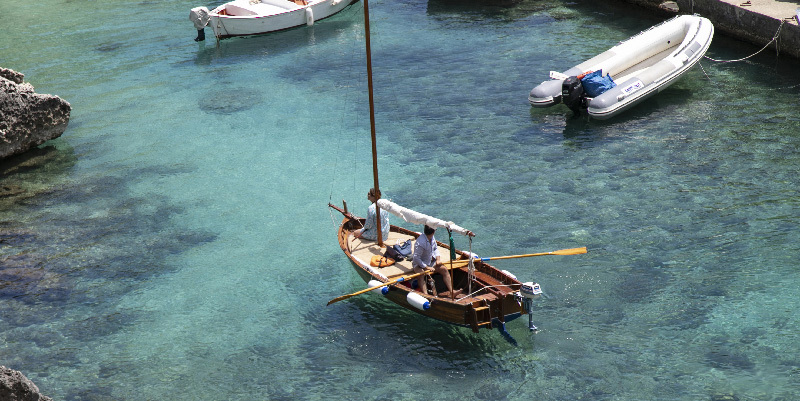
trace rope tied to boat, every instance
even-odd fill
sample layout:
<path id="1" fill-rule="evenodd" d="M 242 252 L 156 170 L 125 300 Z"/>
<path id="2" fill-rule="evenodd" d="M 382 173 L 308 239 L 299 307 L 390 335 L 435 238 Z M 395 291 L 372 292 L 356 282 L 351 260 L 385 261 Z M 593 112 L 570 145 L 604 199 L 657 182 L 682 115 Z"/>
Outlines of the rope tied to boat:
<path id="1" fill-rule="evenodd" d="M 733 60 L 719 60 L 706 56 L 703 57 L 715 62 L 722 63 L 727 63 L 744 61 L 755 56 L 767 48 L 767 47 L 778 39 L 783 26 L 786 20 L 781 20 L 781 22 L 776 33 L 770 41 L 762 48 L 758 51 L 754 53 L 749 56 L 739 59 Z M 776 54 L 779 50 L 776 47 Z"/>
<path id="2" fill-rule="evenodd" d="M 468 274 L 468 293 L 472 292 L 471 287 L 472 289 L 472 282 L 476 280 L 475 277 L 475 269 L 474 260 L 476 259 L 475 255 L 472 251 L 472 238 L 470 235 L 469 240 L 469 251 Z"/>
<path id="3" fill-rule="evenodd" d="M 777 40 L 780 34 L 782 28 L 786 20 L 782 20 L 780 24 L 778 29 L 772 40 L 768 43 L 761 49 L 755 53 L 747 57 L 736 60 L 717 60 L 704 55 L 704 59 L 705 58 L 715 62 L 722 63 L 726 63 L 744 61 L 758 54 L 767 48 L 769 45 Z M 709 75 L 703 66 L 702 63 L 698 63 L 703 73 L 709 81 L 714 81 Z M 788 87 L 772 88 L 772 90 L 779 90 L 792 89 L 800 86 L 800 84 L 796 84 Z"/>

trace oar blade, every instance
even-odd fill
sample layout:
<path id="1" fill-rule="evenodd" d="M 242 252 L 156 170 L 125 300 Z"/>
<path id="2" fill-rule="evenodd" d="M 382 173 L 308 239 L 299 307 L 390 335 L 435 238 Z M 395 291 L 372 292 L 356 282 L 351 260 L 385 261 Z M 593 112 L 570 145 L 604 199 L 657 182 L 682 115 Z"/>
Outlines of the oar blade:
<path id="1" fill-rule="evenodd" d="M 587 248 L 585 247 L 581 247 L 579 248 L 565 249 L 552 252 L 552 255 L 572 255 L 583 254 L 587 253 Z"/>
<path id="2" fill-rule="evenodd" d="M 348 298 L 353 295 L 349 294 L 347 295 L 340 296 L 329 301 L 326 305 L 327 306 L 331 305 L 332 304 Z"/>

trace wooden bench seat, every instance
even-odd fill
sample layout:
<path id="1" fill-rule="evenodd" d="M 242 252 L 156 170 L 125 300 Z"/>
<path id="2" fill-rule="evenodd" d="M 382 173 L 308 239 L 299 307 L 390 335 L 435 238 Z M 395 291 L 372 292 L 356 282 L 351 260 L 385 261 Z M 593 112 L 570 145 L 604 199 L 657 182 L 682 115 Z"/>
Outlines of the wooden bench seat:
<path id="1" fill-rule="evenodd" d="M 348 239 L 349 249 L 352 255 L 362 264 L 368 265 L 372 257 L 376 255 L 383 255 L 386 248 L 379 248 L 376 241 L 358 239 L 351 236 Z M 386 267 L 378 268 L 374 269 L 390 279 L 395 279 L 401 276 L 414 273 L 411 260 L 405 260 Z M 388 239 L 383 240 L 385 245 L 392 246 L 399 242 L 401 243 L 409 239 L 415 241 L 414 236 L 394 232 L 390 232 Z M 439 251 L 442 263 L 450 260 L 449 253 L 446 249 L 440 247 Z"/>

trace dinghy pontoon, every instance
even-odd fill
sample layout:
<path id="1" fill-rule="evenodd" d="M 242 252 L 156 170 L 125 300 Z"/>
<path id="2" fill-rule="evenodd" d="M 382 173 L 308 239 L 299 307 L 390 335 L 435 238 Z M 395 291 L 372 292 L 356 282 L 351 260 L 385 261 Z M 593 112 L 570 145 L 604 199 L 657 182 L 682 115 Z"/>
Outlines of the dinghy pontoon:
<path id="1" fill-rule="evenodd" d="M 666 88 L 682 76 L 702 58 L 710 46 L 715 29 L 708 19 L 695 15 L 683 15 L 671 19 L 638 34 L 602 53 L 561 73 L 550 71 L 551 80 L 543 82 L 530 91 L 529 101 L 533 107 L 547 107 L 563 102 L 576 113 L 585 108 L 589 115 L 598 119 L 607 119 L 635 105 Z M 599 90 L 582 76 L 595 71 L 603 80 Z"/>

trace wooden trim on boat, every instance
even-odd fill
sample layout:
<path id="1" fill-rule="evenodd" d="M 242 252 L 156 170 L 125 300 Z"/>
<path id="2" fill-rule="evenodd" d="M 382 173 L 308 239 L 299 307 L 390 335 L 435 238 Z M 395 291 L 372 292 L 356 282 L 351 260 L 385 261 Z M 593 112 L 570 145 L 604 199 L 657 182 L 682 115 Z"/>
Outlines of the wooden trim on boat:
<path id="1" fill-rule="evenodd" d="M 467 266 L 453 269 L 454 279 L 453 284 L 454 290 L 463 290 L 462 294 L 452 299 L 448 296 L 432 296 L 411 288 L 412 282 L 401 282 L 391 286 L 385 297 L 394 303 L 416 313 L 452 324 L 469 327 L 477 333 L 481 328 L 492 329 L 494 319 L 502 323 L 527 314 L 515 295 L 522 285 L 519 281 L 505 274 L 487 263 L 475 260 L 474 280 L 472 284 L 473 294 L 467 294 L 469 275 Z M 352 232 L 362 227 L 364 220 L 353 215 L 333 205 L 329 205 L 344 215 L 338 234 L 339 245 L 361 278 L 366 282 L 373 280 L 386 282 L 414 272 L 410 261 L 400 261 L 391 266 L 380 268 L 369 266 L 369 255 L 382 254 L 385 248 L 379 248 L 376 242 L 356 240 L 352 238 Z M 397 239 L 405 240 L 417 238 L 420 234 L 391 224 L 389 238 L 385 241 L 388 246 L 394 245 Z M 412 291 L 430 301 L 430 309 L 426 310 L 419 309 L 409 303 L 407 297 Z M 443 261 L 449 260 L 449 245 L 437 241 Z M 470 257 L 467 252 L 456 250 L 457 259 L 462 260 Z M 441 285 L 441 290 L 447 291 L 438 278 L 437 289 Z"/>

